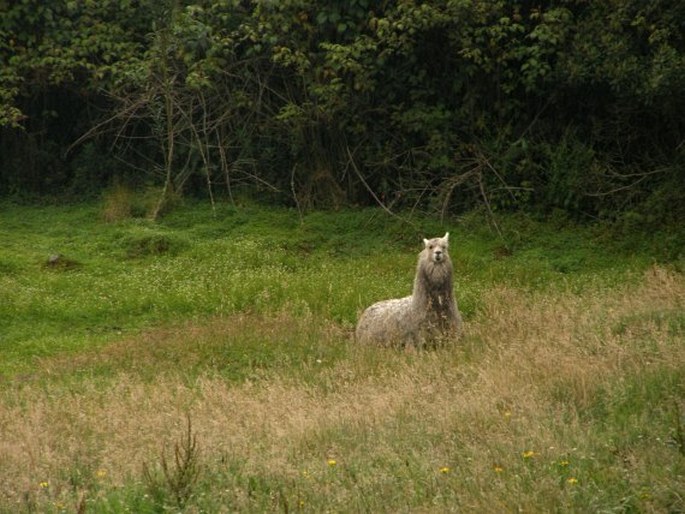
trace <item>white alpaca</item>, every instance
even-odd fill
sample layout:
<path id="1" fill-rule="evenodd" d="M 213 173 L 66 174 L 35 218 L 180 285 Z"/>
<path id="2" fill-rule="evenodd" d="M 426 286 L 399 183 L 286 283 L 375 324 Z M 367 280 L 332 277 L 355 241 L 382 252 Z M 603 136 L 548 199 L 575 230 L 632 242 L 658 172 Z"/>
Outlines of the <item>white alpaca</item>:
<path id="1" fill-rule="evenodd" d="M 380 301 L 367 308 L 359 318 L 355 333 L 357 342 L 389 346 L 409 346 L 422 347 L 427 344 L 455 340 L 459 337 L 462 326 L 462 320 L 454 297 L 452 276 L 453 268 L 448 252 L 449 232 L 443 238 L 424 239 L 424 248 L 419 255 L 412 295 L 403 298 Z"/>

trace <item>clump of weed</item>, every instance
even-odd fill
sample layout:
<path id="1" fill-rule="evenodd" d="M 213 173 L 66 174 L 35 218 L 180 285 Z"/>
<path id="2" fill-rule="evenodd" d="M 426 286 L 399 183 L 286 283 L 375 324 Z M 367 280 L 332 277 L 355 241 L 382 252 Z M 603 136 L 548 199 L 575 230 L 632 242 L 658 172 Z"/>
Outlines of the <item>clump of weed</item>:
<path id="1" fill-rule="evenodd" d="M 192 495 L 202 469 L 199 448 L 197 440 L 197 435 L 193 433 L 190 414 L 188 414 L 186 429 L 179 440 L 174 444 L 173 459 L 170 463 L 167 454 L 166 445 L 162 450 L 160 457 L 160 466 L 154 469 L 146 463 L 143 464 L 143 477 L 151 496 L 161 504 L 168 503 L 165 499 L 172 498 L 174 503 L 179 509 L 183 509 Z"/>
<path id="2" fill-rule="evenodd" d="M 73 259 L 66 257 L 61 254 L 57 253 L 55 254 L 51 254 L 45 262 L 44 261 L 43 267 L 50 270 L 63 271 L 75 269 L 81 267 L 81 263 Z"/>
<path id="3" fill-rule="evenodd" d="M 173 242 L 171 238 L 162 234 L 151 234 L 142 236 L 129 238 L 125 243 L 126 255 L 130 258 L 136 258 L 148 256 L 162 255 L 167 253 L 173 248 Z"/>
<path id="4" fill-rule="evenodd" d="M 167 214 L 181 204 L 181 196 L 174 193 L 167 193 L 163 200 L 161 191 L 157 188 L 147 188 L 140 191 L 135 191 L 127 185 L 117 183 L 103 193 L 102 219 L 106 222 L 111 223 L 118 222 L 133 218 L 157 218 Z"/>
<path id="5" fill-rule="evenodd" d="M 680 405 L 677 400 L 674 400 L 674 413 L 675 427 L 673 436 L 673 440 L 677 449 L 682 456 L 685 456 L 685 429 L 683 421 L 684 418 L 682 414 Z"/>
<path id="6" fill-rule="evenodd" d="M 135 194 L 129 187 L 121 184 L 116 184 L 105 192 L 103 196 L 102 218 L 108 223 L 117 222 L 128 219 L 140 214 L 140 206 L 136 199 Z"/>

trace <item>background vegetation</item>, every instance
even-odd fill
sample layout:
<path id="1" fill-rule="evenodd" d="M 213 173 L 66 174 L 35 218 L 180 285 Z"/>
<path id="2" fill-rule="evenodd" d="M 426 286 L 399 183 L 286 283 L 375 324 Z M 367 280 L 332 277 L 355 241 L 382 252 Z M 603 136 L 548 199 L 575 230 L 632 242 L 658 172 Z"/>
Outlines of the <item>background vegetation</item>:
<path id="1" fill-rule="evenodd" d="M 82 198 L 116 182 L 156 186 L 160 201 L 151 211 L 156 216 L 169 198 L 181 193 L 230 196 L 243 187 L 271 202 L 326 207 L 381 201 L 388 206 L 415 206 L 444 214 L 464 212 L 479 204 L 498 210 L 519 209 L 547 213 L 560 208 L 575 218 L 617 220 L 629 230 L 651 228 L 683 219 L 685 78 L 685 8 L 681 2 L 626 0 L 598 1 L 555 0 L 542 2 L 455 0 L 385 2 L 365 0 L 332 3 L 314 0 L 256 1 L 116 1 L 88 2 L 0 1 L 0 193 L 20 196 L 37 193 Z"/>

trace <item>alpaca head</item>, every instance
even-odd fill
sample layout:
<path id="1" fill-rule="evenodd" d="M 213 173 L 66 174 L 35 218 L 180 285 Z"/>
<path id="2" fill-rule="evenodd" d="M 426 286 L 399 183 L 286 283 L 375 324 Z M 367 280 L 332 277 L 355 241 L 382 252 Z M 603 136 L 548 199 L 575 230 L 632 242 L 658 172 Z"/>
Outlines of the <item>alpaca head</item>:
<path id="1" fill-rule="evenodd" d="M 424 239 L 424 243 L 425 247 L 424 250 L 427 254 L 429 261 L 435 264 L 441 263 L 449 259 L 448 253 L 449 233 L 446 233 L 443 238 Z"/>

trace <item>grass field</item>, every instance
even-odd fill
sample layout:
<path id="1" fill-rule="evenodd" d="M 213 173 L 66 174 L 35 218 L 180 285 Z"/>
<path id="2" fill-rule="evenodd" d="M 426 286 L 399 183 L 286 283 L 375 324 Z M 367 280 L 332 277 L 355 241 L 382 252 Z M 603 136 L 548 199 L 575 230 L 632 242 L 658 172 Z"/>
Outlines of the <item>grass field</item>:
<path id="1" fill-rule="evenodd" d="M 415 218 L 409 224 L 369 209 L 299 215 L 296 211 L 245 205 L 184 205 L 156 223 L 141 219 L 104 222 L 101 205 L 35 207 L 0 205 L 0 512 L 685 512 L 685 281 L 682 258 L 656 264 L 649 251 L 630 252 L 598 230 L 513 216 L 500 219 L 504 241 L 477 214 L 444 222 Z M 441 235 L 449 230 L 457 297 L 465 319 L 465 335 L 456 347 L 417 352 L 358 347 L 351 337 L 358 311 L 375 300 L 409 294 L 421 238 Z M 62 256 L 53 266 L 47 262 L 54 253 Z"/>

